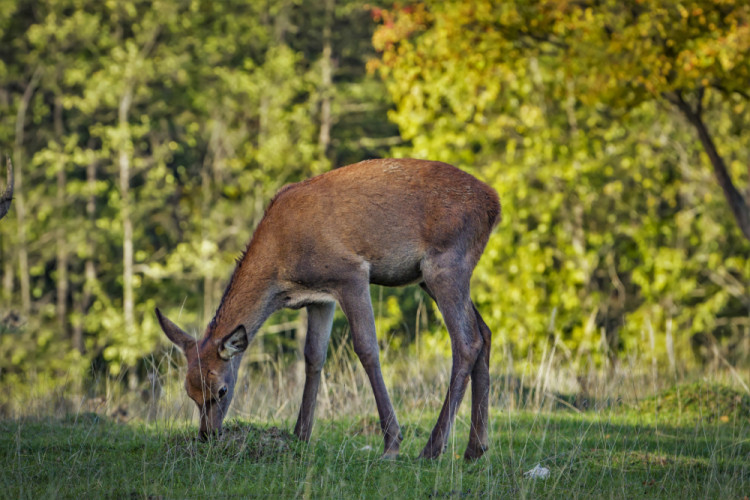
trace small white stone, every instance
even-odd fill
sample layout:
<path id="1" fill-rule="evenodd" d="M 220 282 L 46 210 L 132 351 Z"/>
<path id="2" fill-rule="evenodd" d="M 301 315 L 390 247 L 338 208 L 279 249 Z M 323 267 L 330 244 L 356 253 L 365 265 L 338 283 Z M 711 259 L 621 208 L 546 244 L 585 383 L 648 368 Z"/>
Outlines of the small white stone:
<path id="1" fill-rule="evenodd" d="M 549 468 L 543 467 L 538 463 L 534 468 L 524 473 L 524 476 L 533 479 L 548 479 L 550 472 Z"/>

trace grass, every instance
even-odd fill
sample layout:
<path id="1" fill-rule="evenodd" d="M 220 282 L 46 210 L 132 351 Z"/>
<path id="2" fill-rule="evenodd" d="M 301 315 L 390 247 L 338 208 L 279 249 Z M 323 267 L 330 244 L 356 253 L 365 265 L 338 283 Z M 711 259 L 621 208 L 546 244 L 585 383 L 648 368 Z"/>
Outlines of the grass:
<path id="1" fill-rule="evenodd" d="M 464 403 L 445 455 L 434 461 L 416 459 L 438 414 L 434 404 L 406 406 L 396 399 L 404 435 L 401 458 L 390 461 L 379 460 L 383 444 L 374 411 L 368 407 L 333 418 L 335 407 L 318 420 L 310 444 L 299 443 L 289 433 L 294 421 L 273 422 L 236 419 L 229 421 L 223 439 L 207 443 L 195 442 L 195 422 L 179 418 L 163 418 L 151 423 L 132 421 L 125 424 L 93 412 L 79 412 L 60 417 L 21 417 L 0 421 L 0 462 L 4 464 L 0 482 L 1 498 L 85 498 L 96 497 L 141 498 L 251 497 L 302 498 L 701 498 L 745 499 L 750 493 L 750 396 L 742 390 L 719 384 L 697 383 L 673 386 L 631 403 L 602 404 L 582 412 L 566 407 L 552 411 L 543 405 L 533 411 L 493 405 L 491 416 L 491 448 L 482 460 L 469 464 L 461 458 L 468 436 L 468 400 Z M 538 464 L 549 469 L 551 475 L 545 480 L 528 478 L 523 474 Z"/>

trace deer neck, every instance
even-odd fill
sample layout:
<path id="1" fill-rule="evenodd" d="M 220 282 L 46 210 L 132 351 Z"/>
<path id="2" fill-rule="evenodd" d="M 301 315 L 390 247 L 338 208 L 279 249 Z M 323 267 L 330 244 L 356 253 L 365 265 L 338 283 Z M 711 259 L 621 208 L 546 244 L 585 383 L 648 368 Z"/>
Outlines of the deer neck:
<path id="1" fill-rule="evenodd" d="M 239 326 L 243 325 L 248 333 L 248 340 L 251 341 L 260 327 L 273 312 L 280 308 L 276 280 L 273 272 L 260 263 L 254 263 L 249 249 L 238 262 L 223 296 L 217 311 L 206 332 L 206 337 L 218 342 L 231 333 Z"/>

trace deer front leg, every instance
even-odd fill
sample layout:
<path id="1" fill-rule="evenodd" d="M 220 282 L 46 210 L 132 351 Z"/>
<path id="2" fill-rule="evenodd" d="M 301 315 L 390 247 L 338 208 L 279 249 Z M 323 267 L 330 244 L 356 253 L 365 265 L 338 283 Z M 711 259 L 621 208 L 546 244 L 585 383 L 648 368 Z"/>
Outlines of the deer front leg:
<path id="1" fill-rule="evenodd" d="M 358 356 L 368 376 L 375 398 L 380 420 L 381 429 L 384 435 L 384 458 L 392 458 L 398 455 L 402 436 L 399 425 L 382 376 L 379 359 L 379 347 L 377 341 L 374 318 L 369 290 L 369 283 L 366 279 L 357 282 L 345 288 L 342 292 L 339 300 L 343 310 L 350 324 L 352 338 L 355 352 Z"/>
<path id="2" fill-rule="evenodd" d="M 327 303 L 323 304 L 314 304 L 307 306 L 308 318 L 308 325 L 304 351 L 306 376 L 301 405 L 294 433 L 300 440 L 308 441 L 311 434 L 321 373 L 324 364 L 332 326 L 335 303 Z"/>

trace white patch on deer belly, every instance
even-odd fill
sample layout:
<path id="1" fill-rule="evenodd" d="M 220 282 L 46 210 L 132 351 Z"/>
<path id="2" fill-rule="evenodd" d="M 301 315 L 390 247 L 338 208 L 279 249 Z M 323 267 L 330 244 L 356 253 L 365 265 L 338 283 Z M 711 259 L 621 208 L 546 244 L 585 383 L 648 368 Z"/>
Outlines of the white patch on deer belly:
<path id="1" fill-rule="evenodd" d="M 316 290 L 297 290 L 289 293 L 284 301 L 284 307 L 295 309 L 303 307 L 309 304 L 334 302 L 335 298 L 330 293 Z"/>

